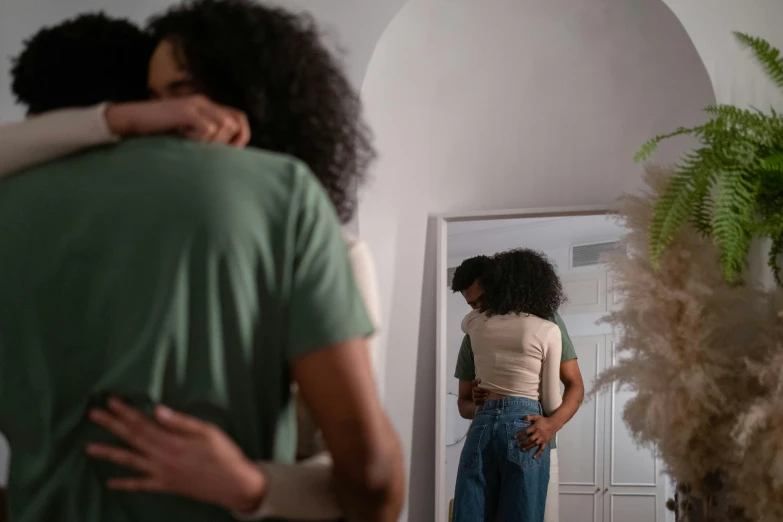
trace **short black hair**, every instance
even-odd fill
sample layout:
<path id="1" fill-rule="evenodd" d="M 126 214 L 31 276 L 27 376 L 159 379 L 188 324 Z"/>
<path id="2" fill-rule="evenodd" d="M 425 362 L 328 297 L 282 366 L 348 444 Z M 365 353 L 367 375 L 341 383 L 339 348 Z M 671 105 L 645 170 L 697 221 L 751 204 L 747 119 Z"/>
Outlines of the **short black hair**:
<path id="1" fill-rule="evenodd" d="M 198 89 L 215 101 L 242 111 L 247 115 L 251 129 L 250 146 L 291 155 L 303 161 L 326 190 L 342 222 L 349 222 L 356 210 L 358 189 L 364 181 L 375 155 L 369 128 L 364 122 L 359 94 L 347 77 L 338 58 L 324 46 L 318 26 L 312 17 L 248 0 L 186 0 L 151 20 L 149 27 L 157 42 L 168 40 L 172 42 L 183 67 L 191 74 Z"/>
<path id="2" fill-rule="evenodd" d="M 455 270 L 451 283 L 451 288 L 454 293 L 466 290 L 476 281 L 483 283 L 483 278 L 489 274 L 493 261 L 490 257 L 484 255 L 480 255 L 471 258 L 465 259 Z"/>
<path id="3" fill-rule="evenodd" d="M 485 291 L 482 303 L 482 311 L 488 315 L 530 314 L 549 321 L 567 299 L 555 267 L 543 253 L 529 249 L 523 248 L 494 254 L 491 275 L 480 279 Z"/>
<path id="4" fill-rule="evenodd" d="M 68 107 L 86 107 L 106 101 L 121 102 L 141 100 L 147 97 L 147 73 L 149 61 L 154 49 L 154 39 L 128 20 L 111 18 L 102 13 L 88 13 L 65 21 L 59 24 L 41 29 L 26 41 L 22 53 L 11 62 L 12 90 L 18 103 L 26 106 L 30 115 Z"/>

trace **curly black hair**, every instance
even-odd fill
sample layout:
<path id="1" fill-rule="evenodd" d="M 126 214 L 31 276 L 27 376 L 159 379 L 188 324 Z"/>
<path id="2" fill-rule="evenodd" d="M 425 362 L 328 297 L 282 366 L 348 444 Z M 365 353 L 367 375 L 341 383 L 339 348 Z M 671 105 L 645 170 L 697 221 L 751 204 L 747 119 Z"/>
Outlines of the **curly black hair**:
<path id="1" fill-rule="evenodd" d="M 481 310 L 488 315 L 530 314 L 549 321 L 565 301 L 566 297 L 559 277 L 554 266 L 543 253 L 523 248 L 499 253 L 493 256 L 493 266 L 489 273 L 479 279 L 485 291 Z"/>
<path id="2" fill-rule="evenodd" d="M 128 20 L 111 18 L 102 13 L 91 13 L 78 16 L 53 26 L 44 28 L 25 41 L 23 52 L 11 62 L 12 90 L 18 102 L 27 107 L 29 115 L 67 107 L 86 107 L 106 101 L 119 102 L 134 101 L 147 98 L 146 78 L 149 60 L 154 49 L 154 39 Z"/>
<path id="3" fill-rule="evenodd" d="M 480 255 L 471 258 L 465 259 L 455 270 L 451 283 L 451 289 L 453 293 L 465 291 L 475 282 L 487 275 L 493 263 L 490 257 L 484 255 Z"/>
<path id="4" fill-rule="evenodd" d="M 149 28 L 157 41 L 169 40 L 173 43 L 184 68 L 191 74 L 199 90 L 217 102 L 241 110 L 247 114 L 252 131 L 251 146 L 292 155 L 305 162 L 326 190 L 343 222 L 349 221 L 355 213 L 357 192 L 375 155 L 370 132 L 363 119 L 360 99 L 336 58 L 322 43 L 318 28 L 311 16 L 294 13 L 247 0 L 189 0 L 152 19 Z"/>

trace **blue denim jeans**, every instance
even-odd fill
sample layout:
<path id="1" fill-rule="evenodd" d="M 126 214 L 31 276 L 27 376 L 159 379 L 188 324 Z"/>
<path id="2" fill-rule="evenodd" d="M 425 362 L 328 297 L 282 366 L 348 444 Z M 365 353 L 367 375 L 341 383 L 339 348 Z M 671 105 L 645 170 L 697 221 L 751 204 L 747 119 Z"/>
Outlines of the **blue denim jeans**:
<path id="1" fill-rule="evenodd" d="M 539 401 L 523 398 L 507 398 L 500 400 L 489 400 L 477 409 L 462 450 L 456 483 L 453 522 L 543 522 L 550 471 L 550 449 L 548 445 L 542 456 L 534 460 L 535 450 L 524 452 L 520 449 L 514 436 L 531 425 L 523 419 L 528 415 L 543 415 Z"/>

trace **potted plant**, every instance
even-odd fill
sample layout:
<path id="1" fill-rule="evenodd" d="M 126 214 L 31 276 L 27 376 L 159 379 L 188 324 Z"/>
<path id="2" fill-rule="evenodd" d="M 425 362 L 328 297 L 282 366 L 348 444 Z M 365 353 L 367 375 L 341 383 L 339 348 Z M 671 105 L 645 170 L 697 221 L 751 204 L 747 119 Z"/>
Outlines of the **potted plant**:
<path id="1" fill-rule="evenodd" d="M 646 142 L 635 158 L 637 162 L 647 159 L 661 141 L 676 135 L 694 135 L 700 143 L 671 170 L 648 166 L 645 180 L 649 189 L 646 194 L 625 196 L 618 211 L 629 232 L 625 239 L 633 256 L 616 255 L 610 262 L 616 291 L 625 298 L 623 305 L 604 319 L 620 332 L 615 364 L 596 379 L 591 395 L 618 384 L 636 393 L 626 404 L 623 417 L 636 441 L 654 449 L 677 482 L 678 522 L 751 522 L 783 520 L 783 384 L 783 319 L 783 287 L 775 259 L 783 250 L 783 114 L 716 104 L 705 109 L 712 118 L 704 125 L 679 129 Z M 779 285 L 769 293 L 754 285 L 740 285 L 753 237 L 771 238 L 772 247 L 768 261 Z M 774 83 L 783 91 L 783 56 L 766 41 L 735 32 L 737 40 L 749 49 Z"/>
<path id="2" fill-rule="evenodd" d="M 768 261 L 779 285 L 781 281 L 776 261 L 777 255 L 783 251 L 783 116 L 771 108 L 768 113 L 756 108 L 745 109 L 729 105 L 713 105 L 704 110 L 713 117 L 705 124 L 688 128 L 680 128 L 671 133 L 654 137 L 643 145 L 634 158 L 638 162 L 648 159 L 661 141 L 678 135 L 692 135 L 699 140 L 701 146 L 685 154 L 654 207 L 650 231 L 650 254 L 654 265 L 658 266 L 662 253 L 685 222 L 691 221 L 701 233 L 710 237 L 718 247 L 725 278 L 731 282 L 739 282 L 746 264 L 751 241 L 755 237 L 768 237 L 773 242 Z M 763 39 L 735 32 L 736 39 L 751 51 L 772 82 L 783 92 L 783 58 L 780 52 Z"/>

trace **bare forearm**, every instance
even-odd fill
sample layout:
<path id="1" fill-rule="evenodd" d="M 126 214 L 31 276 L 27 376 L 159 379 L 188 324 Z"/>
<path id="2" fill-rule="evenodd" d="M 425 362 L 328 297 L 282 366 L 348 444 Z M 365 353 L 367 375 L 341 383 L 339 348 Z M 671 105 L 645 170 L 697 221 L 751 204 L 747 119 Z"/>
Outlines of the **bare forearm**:
<path id="1" fill-rule="evenodd" d="M 365 471 L 360 474 L 342 471 L 335 465 L 333 478 L 334 490 L 337 501 L 344 514 L 345 520 L 352 522 L 376 521 L 381 522 L 397 522 L 404 502 L 404 462 L 401 447 L 398 439 L 394 437 L 383 454 L 370 460 L 371 464 L 364 467 Z"/>
<path id="2" fill-rule="evenodd" d="M 472 399 L 458 399 L 458 409 L 461 416 L 466 419 L 473 419 L 475 412 L 475 405 Z"/>
<path id="3" fill-rule="evenodd" d="M 580 384 L 575 384 L 571 385 L 566 385 L 561 405 L 550 417 L 556 424 L 559 431 L 576 413 L 580 407 L 584 399 L 584 387 Z"/>

